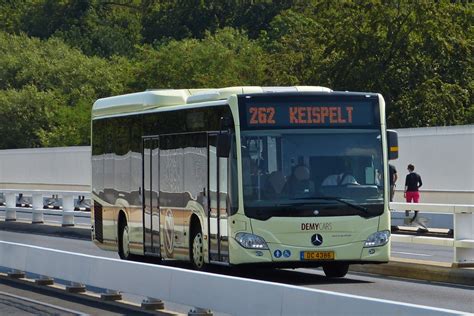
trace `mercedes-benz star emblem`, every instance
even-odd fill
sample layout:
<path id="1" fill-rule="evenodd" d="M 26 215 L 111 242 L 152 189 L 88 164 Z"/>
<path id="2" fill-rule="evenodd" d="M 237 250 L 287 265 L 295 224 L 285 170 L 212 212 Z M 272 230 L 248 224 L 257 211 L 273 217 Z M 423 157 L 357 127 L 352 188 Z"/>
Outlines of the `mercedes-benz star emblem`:
<path id="1" fill-rule="evenodd" d="M 312 235 L 311 239 L 311 243 L 316 246 L 320 246 L 323 242 L 323 237 L 319 234 L 315 234 L 313 235 Z"/>

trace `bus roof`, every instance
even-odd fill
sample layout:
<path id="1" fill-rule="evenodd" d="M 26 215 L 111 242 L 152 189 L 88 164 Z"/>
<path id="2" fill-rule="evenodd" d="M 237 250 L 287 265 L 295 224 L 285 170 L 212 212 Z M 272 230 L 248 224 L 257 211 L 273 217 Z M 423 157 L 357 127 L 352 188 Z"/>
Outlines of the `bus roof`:
<path id="1" fill-rule="evenodd" d="M 155 108 L 190 104 L 221 100 L 225 100 L 232 95 L 262 93 L 293 92 L 331 92 L 332 90 L 328 88 L 319 86 L 306 86 L 274 87 L 242 86 L 240 87 L 230 87 L 214 89 L 172 89 L 152 90 L 98 99 L 94 104 L 92 110 L 92 116 L 96 117 L 135 112 L 139 112 Z"/>

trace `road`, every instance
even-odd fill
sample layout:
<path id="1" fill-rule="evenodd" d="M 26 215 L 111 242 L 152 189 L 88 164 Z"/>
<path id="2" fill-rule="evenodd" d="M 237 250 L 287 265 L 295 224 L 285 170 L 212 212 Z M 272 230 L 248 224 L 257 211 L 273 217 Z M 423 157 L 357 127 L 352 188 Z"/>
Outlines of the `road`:
<path id="1" fill-rule="evenodd" d="M 410 259 L 425 260 L 451 263 L 453 258 L 453 249 L 449 247 L 434 246 L 428 245 L 419 245 L 407 243 L 392 243 L 392 249 L 391 256 L 393 257 Z M 75 217 L 76 227 L 86 228 L 90 227 L 90 218 L 82 217 Z M 61 225 L 61 216 L 45 215 L 44 219 L 48 224 Z M 31 221 L 31 213 L 17 211 L 17 220 L 25 222 Z M 0 209 L 0 221 L 4 219 L 4 210 Z M 29 226 L 27 229 L 31 229 Z"/>
<path id="2" fill-rule="evenodd" d="M 246 271 L 232 270 L 216 267 L 211 270 L 212 272 L 221 273 L 249 278 L 308 287 L 312 288 L 370 297 L 378 298 L 442 308 L 452 309 L 474 313 L 474 287 L 458 286 L 394 278 L 380 277 L 372 275 L 351 273 L 342 279 L 326 279 L 320 269 L 272 270 L 258 270 L 254 269 Z M 118 258 L 117 253 L 102 251 L 89 241 L 20 233 L 0 231 L 0 240 L 29 244 L 56 249 L 112 258 Z M 181 267 L 183 263 L 168 262 L 169 265 Z M 176 310 L 172 308 L 167 305 L 167 309 Z"/>
<path id="3" fill-rule="evenodd" d="M 451 263 L 453 262 L 453 258 L 454 252 L 453 248 L 449 247 L 416 244 L 406 243 L 392 242 L 391 248 L 391 257 L 411 259 L 431 261 Z"/>

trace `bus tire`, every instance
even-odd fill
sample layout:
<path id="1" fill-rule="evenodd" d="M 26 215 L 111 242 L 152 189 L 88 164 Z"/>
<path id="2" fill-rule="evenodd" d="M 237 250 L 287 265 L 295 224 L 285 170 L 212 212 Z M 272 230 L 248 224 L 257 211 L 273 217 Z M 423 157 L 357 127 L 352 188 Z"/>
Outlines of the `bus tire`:
<path id="1" fill-rule="evenodd" d="M 119 229 L 119 257 L 124 260 L 131 260 L 132 255 L 130 254 L 129 237 L 129 230 L 128 225 L 126 219 L 122 218 L 120 222 Z"/>
<path id="2" fill-rule="evenodd" d="M 190 260 L 192 265 L 194 269 L 203 271 L 205 269 L 204 254 L 203 249 L 204 241 L 202 231 L 200 225 L 195 225 L 192 230 L 192 236 L 191 241 L 192 241 L 190 249 Z"/>
<path id="3" fill-rule="evenodd" d="M 339 278 L 344 277 L 347 273 L 349 268 L 349 264 L 339 263 L 331 263 L 333 264 L 329 264 L 323 265 L 323 270 L 326 276 L 326 277 L 333 278 Z"/>

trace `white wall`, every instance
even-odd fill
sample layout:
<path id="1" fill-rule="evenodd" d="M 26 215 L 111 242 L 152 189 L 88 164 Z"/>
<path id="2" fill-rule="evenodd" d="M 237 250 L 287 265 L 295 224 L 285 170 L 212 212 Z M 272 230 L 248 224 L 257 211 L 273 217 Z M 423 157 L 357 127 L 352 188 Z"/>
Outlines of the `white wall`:
<path id="1" fill-rule="evenodd" d="M 461 126 L 434 127 L 407 129 L 398 129 L 399 143 L 399 159 L 391 162 L 397 169 L 399 177 L 397 184 L 397 192 L 395 200 L 399 201 L 403 200 L 403 190 L 409 162 L 415 166 L 415 171 L 421 175 L 423 183 L 421 190 L 421 196 L 422 202 L 431 203 L 459 203 L 474 204 L 474 125 Z"/>
<path id="2" fill-rule="evenodd" d="M 25 188 L 26 189 L 54 189 L 89 190 L 91 179 L 91 154 L 89 145 L 82 147 L 68 147 L 0 150 L 0 188 L 9 189 Z"/>

